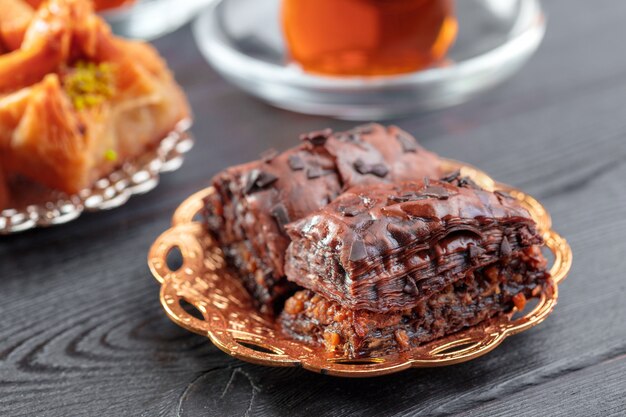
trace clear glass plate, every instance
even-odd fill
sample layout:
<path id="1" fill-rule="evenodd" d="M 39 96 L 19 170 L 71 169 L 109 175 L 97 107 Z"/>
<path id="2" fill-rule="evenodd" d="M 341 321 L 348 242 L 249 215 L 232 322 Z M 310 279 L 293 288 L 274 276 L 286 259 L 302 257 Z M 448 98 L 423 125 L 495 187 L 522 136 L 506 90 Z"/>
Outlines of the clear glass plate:
<path id="1" fill-rule="evenodd" d="M 459 23 L 459 35 L 445 65 L 403 75 L 367 77 L 335 77 L 306 74 L 298 65 L 289 62 L 282 36 L 279 18 L 280 0 L 220 0 L 205 9 L 194 23 L 194 35 L 201 51 L 209 63 L 227 79 L 245 91 L 278 107 L 299 112 L 355 120 L 388 119 L 419 111 L 438 109 L 459 104 L 509 78 L 531 57 L 542 41 L 545 31 L 545 19 L 539 0 L 457 0 L 457 15 Z"/>

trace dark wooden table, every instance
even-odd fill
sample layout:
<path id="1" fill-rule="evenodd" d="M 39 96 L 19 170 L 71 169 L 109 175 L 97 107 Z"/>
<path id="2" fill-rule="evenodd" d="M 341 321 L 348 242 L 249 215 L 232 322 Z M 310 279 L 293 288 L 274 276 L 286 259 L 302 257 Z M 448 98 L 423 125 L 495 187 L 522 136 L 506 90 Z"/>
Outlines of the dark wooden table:
<path id="1" fill-rule="evenodd" d="M 547 37 L 536 58 L 507 84 L 467 104 L 452 109 L 394 121 L 439 154 L 473 163 L 502 181 L 516 185 L 539 198 L 553 214 L 555 229 L 568 239 L 575 253 L 573 270 L 561 288 L 559 306 L 543 325 L 506 340 L 498 349 L 479 359 L 453 367 L 405 371 L 395 375 L 364 380 L 338 379 L 301 370 L 264 368 L 233 360 L 202 337 L 184 331 L 169 321 L 158 303 L 158 286 L 146 267 L 146 253 L 152 241 L 167 227 L 173 210 L 187 195 L 207 185 L 211 175 L 229 165 L 253 159 L 267 147 L 287 148 L 301 132 L 325 127 L 348 128 L 353 124 L 279 111 L 249 97 L 223 81 L 200 57 L 188 27 L 155 42 L 188 93 L 195 111 L 197 144 L 180 171 L 166 176 L 155 192 L 132 199 L 126 206 L 109 212 L 84 216 L 69 225 L 0 238 L 0 416 L 73 416 L 334 415 L 601 416 L 626 416 L 626 105 L 625 2 L 613 0 L 546 0 L 550 20 Z"/>

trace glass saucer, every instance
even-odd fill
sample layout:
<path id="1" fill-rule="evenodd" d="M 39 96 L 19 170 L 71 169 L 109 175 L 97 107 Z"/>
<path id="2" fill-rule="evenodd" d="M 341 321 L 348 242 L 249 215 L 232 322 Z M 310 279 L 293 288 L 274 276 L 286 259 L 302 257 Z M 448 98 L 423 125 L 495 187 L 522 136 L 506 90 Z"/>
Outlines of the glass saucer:
<path id="1" fill-rule="evenodd" d="M 114 33 L 129 38 L 151 40 L 172 32 L 191 20 L 198 11 L 216 0 L 187 0 L 183 1 L 177 0 L 138 0 L 136 3 L 101 12 L 100 15 L 105 18 L 111 26 Z"/>
<path id="2" fill-rule="evenodd" d="M 335 77 L 307 74 L 297 65 L 288 61 L 280 24 L 280 0 L 220 0 L 205 9 L 194 23 L 194 35 L 201 51 L 209 63 L 227 79 L 245 91 L 278 107 L 299 112 L 355 120 L 387 119 L 415 112 L 443 108 L 461 103 L 509 78 L 531 57 L 542 41 L 545 30 L 545 19 L 539 0 L 464 0 L 456 2 L 459 25 L 459 36 L 444 65 L 402 75 L 361 77 Z"/>

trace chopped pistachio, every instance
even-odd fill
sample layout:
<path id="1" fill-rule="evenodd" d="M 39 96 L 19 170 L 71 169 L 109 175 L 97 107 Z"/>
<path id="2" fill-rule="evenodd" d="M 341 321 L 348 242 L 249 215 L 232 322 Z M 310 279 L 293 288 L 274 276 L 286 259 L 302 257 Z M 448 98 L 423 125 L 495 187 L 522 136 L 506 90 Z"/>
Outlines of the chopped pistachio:
<path id="1" fill-rule="evenodd" d="M 115 91 L 114 68 L 110 63 L 96 63 L 92 62 L 78 61 L 75 66 L 69 69 L 67 74 L 63 79 L 64 88 L 68 95 L 74 107 L 79 111 L 97 106 L 103 103 L 114 95 Z"/>
<path id="2" fill-rule="evenodd" d="M 116 151 L 112 149 L 109 149 L 105 151 L 105 155 L 104 156 L 107 161 L 113 162 L 117 161 L 118 157 L 118 155 Z"/>

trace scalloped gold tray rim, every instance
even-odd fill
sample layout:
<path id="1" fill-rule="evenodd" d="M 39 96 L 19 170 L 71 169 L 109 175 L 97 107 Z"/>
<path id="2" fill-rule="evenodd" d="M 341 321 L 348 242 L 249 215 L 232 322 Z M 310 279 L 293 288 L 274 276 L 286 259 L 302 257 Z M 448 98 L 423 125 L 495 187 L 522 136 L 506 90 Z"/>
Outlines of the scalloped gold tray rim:
<path id="1" fill-rule="evenodd" d="M 245 361 L 266 366 L 299 366 L 312 371 L 343 377 L 365 377 L 389 374 L 412 367 L 433 367 L 451 365 L 474 359 L 491 351 L 507 337 L 528 329 L 544 321 L 553 310 L 558 300 L 558 284 L 566 278 L 572 263 L 572 253 L 567 241 L 551 229 L 551 218 L 546 210 L 537 200 L 517 189 L 495 181 L 484 172 L 468 164 L 446 159 L 444 163 L 447 171 L 461 170 L 462 175 L 469 176 L 485 189 L 506 191 L 516 198 L 529 210 L 544 238 L 548 249 L 554 254 L 554 260 L 550 271 L 554 287 L 552 295 L 543 294 L 534 308 L 520 317 L 513 320 L 514 311 L 488 323 L 470 328 L 452 335 L 412 349 L 406 353 L 357 360 L 335 357 L 307 344 L 273 333 L 268 321 L 251 310 L 250 315 L 257 327 L 250 330 L 245 323 L 228 323 L 222 312 L 230 308 L 233 301 L 221 296 L 219 308 L 211 303 L 204 295 L 194 289 L 194 285 L 208 288 L 202 277 L 206 271 L 202 268 L 216 269 L 214 265 L 203 261 L 206 247 L 212 244 L 202 225 L 194 220 L 203 206 L 203 198 L 213 192 L 212 186 L 192 195 L 180 205 L 173 215 L 172 227 L 161 235 L 151 247 L 147 262 L 153 275 L 161 284 L 160 301 L 170 319 L 184 328 L 207 337 L 219 348 L 228 354 Z M 176 271 L 170 271 L 165 258 L 174 247 L 179 247 L 183 260 L 182 267 Z M 196 319 L 181 306 L 181 300 L 190 303 L 202 313 L 204 320 Z M 266 329 L 272 337 L 262 334 Z M 230 324 L 240 328 L 234 330 Z"/>

